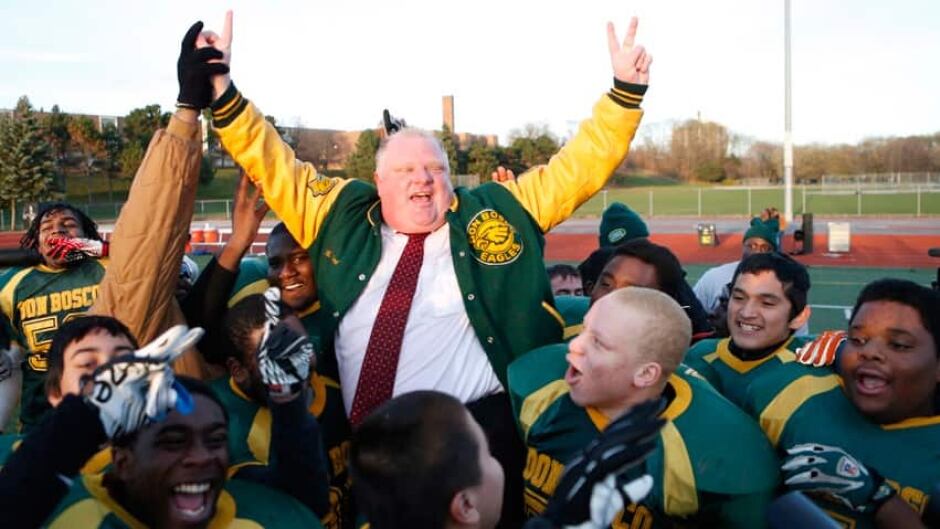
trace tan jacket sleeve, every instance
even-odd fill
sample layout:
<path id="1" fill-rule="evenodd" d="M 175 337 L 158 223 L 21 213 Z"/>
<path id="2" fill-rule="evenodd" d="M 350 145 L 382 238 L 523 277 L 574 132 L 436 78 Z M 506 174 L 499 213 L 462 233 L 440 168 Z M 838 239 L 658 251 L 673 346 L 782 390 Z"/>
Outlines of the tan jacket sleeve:
<path id="1" fill-rule="evenodd" d="M 172 325 L 185 322 L 174 295 L 193 211 L 201 158 L 200 127 L 198 123 L 188 123 L 173 116 L 166 129 L 155 133 L 132 184 L 127 201 L 121 211 L 111 238 L 110 263 L 99 287 L 99 295 L 88 313 L 113 316 L 123 322 L 143 345 L 150 342 Z M 177 360 L 174 368 L 178 372 L 199 378 L 204 374 L 202 359 L 193 351 L 189 351 Z"/>
<path id="2" fill-rule="evenodd" d="M 643 110 L 624 108 L 613 101 L 607 94 L 594 106 L 592 118 L 581 123 L 578 133 L 561 148 L 546 165 L 534 167 L 515 180 L 502 183 L 515 197 L 538 223 L 544 233 L 571 216 L 577 208 L 601 189 L 626 156 L 643 114 Z"/>

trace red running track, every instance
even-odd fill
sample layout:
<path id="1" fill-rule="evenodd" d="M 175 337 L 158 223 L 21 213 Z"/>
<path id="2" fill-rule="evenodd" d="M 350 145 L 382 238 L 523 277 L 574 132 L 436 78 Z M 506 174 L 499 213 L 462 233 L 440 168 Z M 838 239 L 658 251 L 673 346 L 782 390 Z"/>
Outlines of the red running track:
<path id="1" fill-rule="evenodd" d="M 853 234 L 851 238 L 851 251 L 846 254 L 827 254 L 827 235 L 814 236 L 814 254 L 796 257 L 803 263 L 818 266 L 863 267 L 935 268 L 940 265 L 940 259 L 928 257 L 927 252 L 930 247 L 940 247 L 940 236 L 920 235 Z M 742 234 L 729 234 L 721 236 L 719 247 L 699 247 L 695 234 L 673 234 L 655 234 L 650 238 L 655 242 L 669 247 L 683 264 L 713 264 L 733 261 L 740 258 Z M 551 233 L 546 236 L 546 261 L 581 261 L 597 248 L 598 241 L 595 234 Z M 0 248 L 16 248 L 23 232 L 0 232 Z M 793 247 L 792 240 L 785 240 L 783 250 L 790 251 Z M 260 235 L 258 241 L 264 241 L 266 236 Z"/>
<path id="2" fill-rule="evenodd" d="M 831 254 L 827 252 L 828 240 L 827 235 L 815 235 L 814 240 L 814 254 L 795 256 L 801 263 L 817 266 L 929 268 L 940 266 L 940 259 L 928 257 L 928 248 L 940 246 L 940 237 L 925 235 L 891 235 L 857 234 L 851 236 L 851 252 L 844 254 Z M 696 234 L 655 234 L 650 237 L 652 241 L 670 248 L 683 264 L 714 264 L 740 260 L 743 234 L 722 235 L 717 247 L 704 247 L 699 245 Z M 576 234 L 558 233 L 546 235 L 546 261 L 582 261 L 599 245 L 595 234 Z M 785 252 L 793 249 L 793 240 L 788 238 L 783 244 Z"/>

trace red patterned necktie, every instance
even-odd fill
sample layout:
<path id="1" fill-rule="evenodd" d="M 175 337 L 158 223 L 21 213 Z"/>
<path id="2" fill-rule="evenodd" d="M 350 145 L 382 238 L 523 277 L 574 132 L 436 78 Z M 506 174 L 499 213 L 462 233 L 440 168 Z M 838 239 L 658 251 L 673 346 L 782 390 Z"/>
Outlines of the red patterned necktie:
<path id="1" fill-rule="evenodd" d="M 412 303 L 424 254 L 424 242 L 429 233 L 407 235 L 409 239 L 392 275 L 373 326 L 361 369 L 350 413 L 350 420 L 353 426 L 357 426 L 369 413 L 392 396 L 405 327 Z"/>

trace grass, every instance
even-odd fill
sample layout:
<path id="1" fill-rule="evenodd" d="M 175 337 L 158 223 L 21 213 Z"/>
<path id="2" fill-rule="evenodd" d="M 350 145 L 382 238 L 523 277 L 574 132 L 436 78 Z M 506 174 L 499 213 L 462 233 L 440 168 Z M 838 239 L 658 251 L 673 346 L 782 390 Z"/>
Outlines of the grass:
<path id="1" fill-rule="evenodd" d="M 713 187 L 702 187 L 687 185 L 676 185 L 667 187 L 611 188 L 597 194 L 577 210 L 576 216 L 599 216 L 603 210 L 604 204 L 619 201 L 625 203 L 645 217 L 660 215 L 719 216 L 749 216 L 758 214 L 764 208 L 775 205 L 781 212 L 784 208 L 784 193 L 782 188 L 752 190 L 717 186 Z M 844 194 L 835 194 L 808 187 L 796 186 L 794 190 L 794 214 L 802 214 L 804 210 L 815 214 L 840 215 L 857 215 L 859 211 L 859 197 L 853 189 Z M 918 197 L 916 191 L 878 192 L 863 189 L 861 197 L 861 215 L 916 215 L 918 211 Z M 940 215 L 940 190 L 934 189 L 920 193 L 920 215 Z"/>
<path id="2" fill-rule="evenodd" d="M 669 178 L 637 175 L 616 175 L 615 180 L 619 187 L 612 187 L 599 193 L 576 211 L 575 216 L 586 217 L 599 217 L 605 204 L 617 201 L 626 203 L 644 217 L 659 216 L 751 216 L 770 206 L 784 210 L 784 196 L 782 188 L 758 189 L 683 184 Z M 818 188 L 797 186 L 794 189 L 794 213 L 798 215 L 805 211 L 823 215 L 856 215 L 860 212 L 864 215 L 940 215 L 940 189 L 921 192 L 919 199 L 916 191 L 900 190 L 881 191 L 863 190 L 861 198 L 851 189 L 837 194 L 832 192 L 822 193 Z M 107 178 L 96 174 L 90 181 L 84 177 L 74 176 L 67 179 L 67 199 L 83 208 L 99 221 L 107 222 L 115 220 L 129 188 L 131 181 L 124 179 L 112 179 L 114 203 L 109 199 Z M 224 201 L 231 200 L 237 185 L 238 173 L 234 168 L 218 169 L 215 177 L 209 184 L 201 184 L 197 191 L 196 219 L 227 218 L 228 206 Z M 0 230 L 9 229 L 9 210 L 0 209 Z"/>

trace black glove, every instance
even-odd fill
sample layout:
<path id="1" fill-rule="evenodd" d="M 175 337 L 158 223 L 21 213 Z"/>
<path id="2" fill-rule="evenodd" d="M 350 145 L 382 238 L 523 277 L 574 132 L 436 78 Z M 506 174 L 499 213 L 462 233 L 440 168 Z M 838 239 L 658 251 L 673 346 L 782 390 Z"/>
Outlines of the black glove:
<path id="1" fill-rule="evenodd" d="M 392 117 L 388 109 L 383 109 L 383 119 L 386 138 L 406 127 L 408 127 L 404 119 Z"/>
<path id="2" fill-rule="evenodd" d="M 659 416 L 666 404 L 665 398 L 639 404 L 612 423 L 574 459 L 568 463 L 543 516 L 551 521 L 556 527 L 575 526 L 591 520 L 598 527 L 609 525 L 619 508 L 608 514 L 601 512 L 611 510 L 597 504 L 598 509 L 592 509 L 592 503 L 605 504 L 610 502 L 592 502 L 592 497 L 595 493 L 595 485 L 602 484 L 612 478 L 622 501 L 621 507 L 640 501 L 649 491 L 653 481 L 636 469 L 655 448 L 657 435 L 666 421 Z M 610 515 L 610 520 L 594 520 L 596 514 L 605 518 Z"/>
<path id="3" fill-rule="evenodd" d="M 181 52 L 177 63 L 179 90 L 177 101 L 177 106 L 197 110 L 201 110 L 209 106 L 212 100 L 212 86 L 210 80 L 211 76 L 229 73 L 229 66 L 221 62 L 211 63 L 209 61 L 223 58 L 223 53 L 213 47 L 195 48 L 196 41 L 203 27 L 203 23 L 199 21 L 192 25 L 182 40 Z"/>

